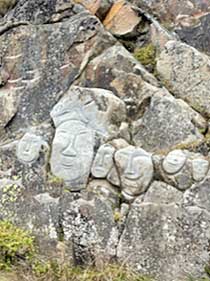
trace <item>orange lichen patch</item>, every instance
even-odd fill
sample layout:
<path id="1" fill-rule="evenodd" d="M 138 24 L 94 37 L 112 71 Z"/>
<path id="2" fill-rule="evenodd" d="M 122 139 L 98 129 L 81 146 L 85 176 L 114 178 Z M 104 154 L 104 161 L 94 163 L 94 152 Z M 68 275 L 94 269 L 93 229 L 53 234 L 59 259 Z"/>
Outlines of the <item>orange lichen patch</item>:
<path id="1" fill-rule="evenodd" d="M 124 1 L 119 1 L 113 5 L 110 11 L 105 19 L 103 23 L 106 28 L 111 32 L 116 35 L 123 35 L 128 34 L 134 31 L 135 28 L 139 23 L 141 19 L 132 8 L 131 5 L 127 4 L 126 5 Z"/>
<path id="2" fill-rule="evenodd" d="M 104 26 L 106 26 L 108 29 L 109 24 L 111 23 L 113 19 L 118 13 L 125 3 L 125 1 L 124 0 L 120 0 L 118 1 L 112 5 L 112 6 L 109 12 L 103 22 Z"/>
<path id="3" fill-rule="evenodd" d="M 91 14 L 95 15 L 99 8 L 101 3 L 101 0 L 74 0 L 75 3 L 78 3 L 84 6 Z"/>

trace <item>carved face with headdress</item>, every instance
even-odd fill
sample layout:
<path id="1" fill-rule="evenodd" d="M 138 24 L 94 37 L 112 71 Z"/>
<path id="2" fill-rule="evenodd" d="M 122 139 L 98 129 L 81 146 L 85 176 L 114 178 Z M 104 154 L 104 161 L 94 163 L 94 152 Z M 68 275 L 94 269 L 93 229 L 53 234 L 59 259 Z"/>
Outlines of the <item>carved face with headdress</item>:
<path id="1" fill-rule="evenodd" d="M 94 154 L 95 134 L 94 130 L 89 126 L 89 121 L 86 117 L 83 108 L 77 104 L 69 104 L 64 100 L 56 105 L 51 113 L 56 129 L 52 147 L 51 164 L 51 169 L 53 174 L 61 178 L 74 189 L 79 189 L 85 187 L 90 171 L 91 166 Z"/>

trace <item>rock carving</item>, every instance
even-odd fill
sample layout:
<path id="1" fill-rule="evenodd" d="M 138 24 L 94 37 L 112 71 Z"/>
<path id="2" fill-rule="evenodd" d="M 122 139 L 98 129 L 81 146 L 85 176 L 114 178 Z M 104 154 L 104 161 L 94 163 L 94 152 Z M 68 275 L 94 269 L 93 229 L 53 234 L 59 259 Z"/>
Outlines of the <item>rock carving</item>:
<path id="1" fill-rule="evenodd" d="M 113 161 L 113 157 L 115 149 L 112 145 L 108 144 L 103 144 L 99 149 L 96 155 L 91 171 L 93 176 L 97 178 L 106 178 L 106 177 L 113 166 L 114 162 Z"/>
<path id="2" fill-rule="evenodd" d="M 150 183 L 152 179 L 154 170 L 151 155 L 142 149 L 133 147 L 134 146 L 130 146 L 125 148 L 118 150 L 115 155 L 115 160 L 120 174 L 121 184 L 124 193 L 126 193 L 131 196 L 138 195 L 142 193 L 146 190 Z"/>
<path id="3" fill-rule="evenodd" d="M 78 190 L 85 187 L 89 175 L 94 153 L 95 133 L 93 129 L 88 126 L 89 121 L 86 117 L 82 108 L 78 106 L 74 107 L 70 104 L 64 99 L 55 106 L 51 113 L 54 123 L 56 127 L 56 130 L 52 146 L 52 152 L 50 164 L 51 164 L 51 170 L 54 175 L 63 179 L 70 186 L 72 190 Z"/>
<path id="4" fill-rule="evenodd" d="M 16 150 L 17 157 L 20 161 L 24 163 L 29 164 L 37 160 L 38 159 L 41 148 L 41 147 L 44 143 L 44 142 L 41 137 L 36 135 L 32 133 L 26 133 L 19 142 L 17 148 L 17 152 Z"/>
<path id="5" fill-rule="evenodd" d="M 180 150 L 174 150 L 170 152 L 169 153 L 165 158 L 163 161 L 163 168 L 166 173 L 170 174 L 174 174 L 180 171 L 183 167 L 186 161 L 186 155 Z"/>

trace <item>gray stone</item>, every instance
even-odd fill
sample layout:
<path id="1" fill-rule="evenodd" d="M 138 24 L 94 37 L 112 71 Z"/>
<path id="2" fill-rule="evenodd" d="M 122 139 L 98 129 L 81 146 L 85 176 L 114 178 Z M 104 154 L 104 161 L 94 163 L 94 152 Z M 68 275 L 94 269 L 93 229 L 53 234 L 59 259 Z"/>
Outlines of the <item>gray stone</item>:
<path id="1" fill-rule="evenodd" d="M 183 193 L 172 186 L 160 181 L 154 181 L 149 188 L 145 195 L 143 199 L 143 202 L 147 202 L 159 204 L 166 204 L 175 203 L 179 204 L 182 202 L 183 198 Z"/>
<path id="2" fill-rule="evenodd" d="M 187 159 L 186 155 L 181 151 L 183 150 L 173 150 L 165 157 L 163 163 L 162 163 L 164 171 L 169 174 L 174 174 L 180 171 L 183 167 Z"/>
<path id="3" fill-rule="evenodd" d="M 149 106 L 146 107 L 142 118 L 138 119 L 137 121 L 133 122 L 133 129 L 132 134 L 135 145 L 142 146 L 145 150 L 150 151 L 162 151 L 167 150 L 173 147 L 178 144 L 182 143 L 186 144 L 191 143 L 194 141 L 201 140 L 204 138 L 194 124 L 194 119 L 190 111 L 173 97 L 167 94 L 165 96 L 160 93 L 153 96 L 150 101 Z"/>
<path id="4" fill-rule="evenodd" d="M 206 52 L 208 55 L 210 52 L 210 47 L 209 49 L 210 39 L 210 32 L 208 24 L 210 18 L 210 14 L 208 13 L 202 13 L 201 12 L 200 17 L 193 16 L 189 17 L 183 15 L 183 20 L 179 21 L 179 25 L 175 28 L 176 33 L 177 33 L 182 41 L 192 46 L 202 52 Z"/>
<path id="5" fill-rule="evenodd" d="M 206 160 L 201 158 L 199 159 L 200 158 L 192 160 L 192 165 L 193 179 L 198 182 L 203 180 L 206 176 L 208 172 L 209 168 L 209 162 Z"/>
<path id="6" fill-rule="evenodd" d="M 113 212 L 109 204 L 108 204 L 96 197 L 89 201 L 83 199 L 79 199 L 65 206 L 63 218 L 63 226 L 65 239 L 68 241 L 72 241 L 73 245 L 75 260 L 76 264 L 82 264 L 91 265 L 95 264 L 98 266 L 105 264 L 111 260 L 116 254 L 116 247 L 118 240 L 118 232 L 114 221 Z"/>
<path id="7" fill-rule="evenodd" d="M 157 70 L 162 80 L 174 95 L 188 102 L 190 106 L 203 115 L 209 117 L 210 113 L 209 87 L 210 71 L 209 67 L 210 63 L 209 57 L 201 53 L 192 47 L 180 42 L 174 41 L 169 41 L 165 46 L 165 50 L 161 54 L 158 60 L 157 65 Z"/>
<path id="8" fill-rule="evenodd" d="M 111 45 L 115 41 L 103 28 L 96 17 L 92 16 L 86 12 L 82 12 L 69 18 L 63 22 L 59 22 L 54 24 L 46 24 L 42 26 L 30 24 L 26 24 L 19 26 L 12 26 L 5 31 L 0 37 L 0 53 L 2 66 L 1 71 L 8 73 L 9 77 L 3 89 L 8 89 L 10 95 L 15 91 L 14 98 L 18 104 L 18 109 L 14 117 L 8 126 L 9 131 L 18 130 L 39 124 L 49 119 L 49 114 L 53 107 L 69 88 L 73 82 L 86 66 L 90 56 L 94 58 L 94 54 Z M 32 6 L 34 1 L 25 1 L 27 6 Z M 48 2 L 47 7 L 52 4 L 49 0 L 44 0 Z M 44 4 L 40 4 L 41 10 Z M 39 14 L 35 13 L 35 17 Z M 37 4 L 34 4 L 38 9 Z"/>
<path id="9" fill-rule="evenodd" d="M 196 279 L 204 275 L 204 268 L 209 259 L 209 253 L 208 251 L 210 234 L 209 223 L 210 217 L 208 213 L 197 207 L 184 208 L 173 204 L 167 204 L 144 203 L 140 204 L 136 200 L 132 205 L 125 225 L 125 229 L 120 239 L 117 251 L 118 260 L 130 266 L 143 274 L 148 274 L 152 276 L 157 280 L 179 281 L 187 279 L 190 276 Z"/>
<path id="10" fill-rule="evenodd" d="M 120 194 L 119 190 L 116 190 L 110 183 L 105 180 L 93 180 L 88 184 L 87 189 L 88 192 L 96 194 L 101 200 L 107 202 L 112 208 L 116 208 L 119 207 L 120 201 L 119 203 L 120 198 Z"/>
<path id="11" fill-rule="evenodd" d="M 195 184 L 188 190 L 184 193 L 184 201 L 182 202 L 188 206 L 199 206 L 197 207 L 207 210 L 209 213 L 210 211 L 210 197 L 209 188 L 210 180 L 209 175 L 203 182 Z"/>
<path id="12" fill-rule="evenodd" d="M 120 180 L 118 172 L 115 166 L 114 165 L 107 176 L 107 180 L 112 184 L 115 186 L 120 187 Z"/>
<path id="13" fill-rule="evenodd" d="M 138 195 L 142 193 L 147 189 L 149 185 L 152 180 L 154 171 L 153 166 L 151 155 L 142 149 L 133 147 L 133 145 L 123 149 L 118 150 L 115 154 L 115 162 L 120 175 L 121 185 L 123 191 L 123 195 L 125 192 L 129 196 L 133 196 Z"/>
<path id="14" fill-rule="evenodd" d="M 106 178 L 106 177 L 112 168 L 114 164 L 113 156 L 114 156 L 115 149 L 112 145 L 108 144 L 103 144 L 105 145 L 100 146 L 95 157 L 91 170 L 92 175 L 97 178 Z"/>
<path id="15" fill-rule="evenodd" d="M 16 113 L 18 109 L 18 103 L 19 103 L 18 99 L 16 95 L 16 91 L 12 89 L 0 88 L 0 129 L 1 130 L 6 127 L 6 126 Z M 1 76 L 0 78 L 0 84 L 1 82 Z"/>

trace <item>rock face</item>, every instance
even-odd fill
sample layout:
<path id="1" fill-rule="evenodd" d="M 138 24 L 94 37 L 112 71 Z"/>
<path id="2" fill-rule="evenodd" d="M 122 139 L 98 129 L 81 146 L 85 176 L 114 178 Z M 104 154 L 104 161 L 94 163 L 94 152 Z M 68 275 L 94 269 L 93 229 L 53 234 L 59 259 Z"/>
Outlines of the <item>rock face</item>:
<path id="1" fill-rule="evenodd" d="M 132 4 L 121 1 L 113 4 L 109 1 L 84 1 L 46 0 L 42 1 L 21 0 L 0 19 L 0 219 L 10 220 L 16 224 L 32 231 L 36 237 L 44 257 L 56 257 L 60 243 L 64 243 L 68 259 L 76 264 L 101 266 L 112 261 L 123 262 L 141 273 L 152 275 L 159 281 L 183 281 L 191 274 L 195 279 L 205 276 L 204 267 L 209 261 L 210 199 L 209 194 L 209 125 L 210 107 L 209 90 L 210 86 L 209 57 L 180 41 L 149 14 Z M 156 48 L 157 62 L 155 73 L 151 73 L 121 44 L 124 40 L 141 43 L 150 40 Z M 173 1 L 139 1 L 153 10 L 161 5 L 160 16 L 166 19 L 170 3 L 181 8 L 170 15 L 170 19 L 180 15 L 184 8 L 184 3 Z M 191 16 L 197 8 L 207 12 L 208 5 L 201 1 L 188 1 L 185 12 Z M 103 21 L 103 25 L 95 14 Z"/>
<path id="2" fill-rule="evenodd" d="M 203 268 L 208 260 L 209 218 L 209 214 L 203 210 L 197 207 L 185 208 L 179 207 L 173 203 L 167 204 L 158 204 L 149 202 L 140 204 L 136 201 L 131 207 L 125 229 L 119 243 L 117 251 L 118 258 L 122 261 L 126 260 L 128 264 L 134 265 L 139 271 L 156 276 L 157 280 L 182 280 L 190 275 L 199 277 L 203 270 Z"/>
<path id="3" fill-rule="evenodd" d="M 187 45 L 180 42 L 170 41 L 165 46 L 165 50 L 161 54 L 157 64 L 157 70 L 164 82 L 170 90 L 175 96 L 180 98 L 186 101 L 197 111 L 208 117 L 210 113 L 209 108 L 209 95 L 208 91 L 210 74 L 209 69 L 209 64 L 210 62 L 208 56 L 202 54 L 195 49 Z"/>

